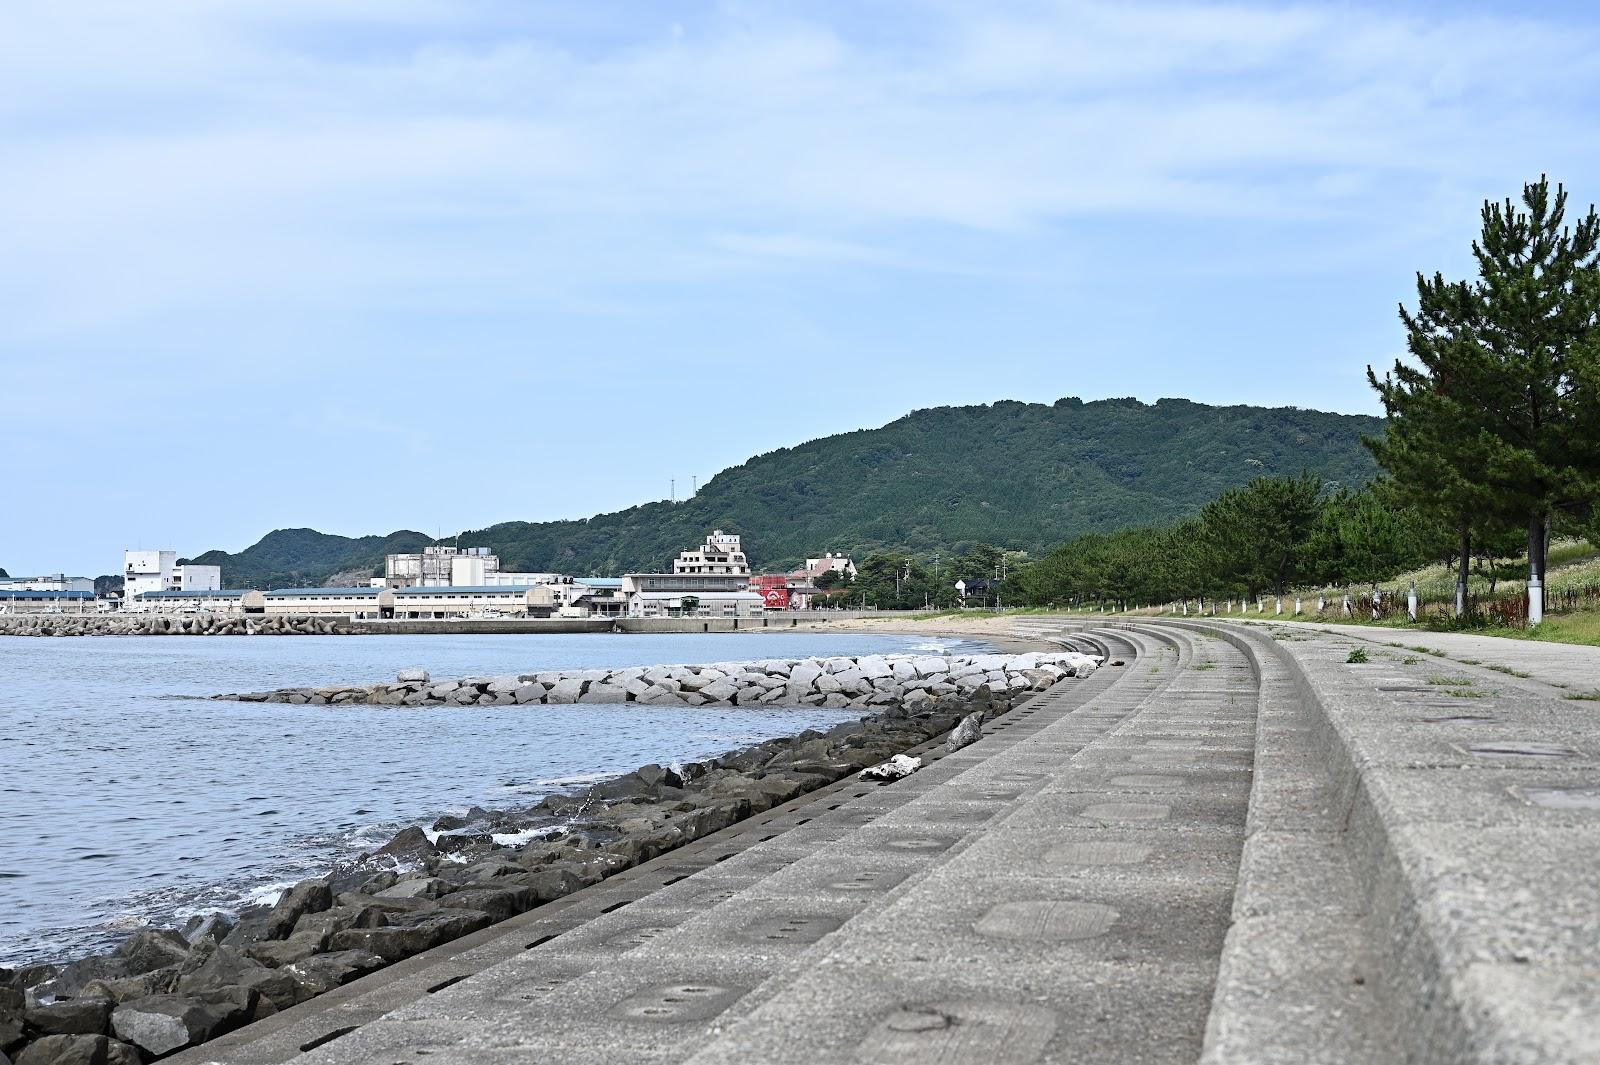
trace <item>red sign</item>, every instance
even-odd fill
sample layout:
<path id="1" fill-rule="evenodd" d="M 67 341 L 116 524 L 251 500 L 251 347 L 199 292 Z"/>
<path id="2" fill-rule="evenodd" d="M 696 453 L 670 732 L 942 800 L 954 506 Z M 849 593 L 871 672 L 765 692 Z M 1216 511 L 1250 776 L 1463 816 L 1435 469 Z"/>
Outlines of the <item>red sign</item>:
<path id="1" fill-rule="evenodd" d="M 763 590 L 765 608 L 771 610 L 782 610 L 788 608 L 789 592 L 787 587 L 770 587 Z"/>

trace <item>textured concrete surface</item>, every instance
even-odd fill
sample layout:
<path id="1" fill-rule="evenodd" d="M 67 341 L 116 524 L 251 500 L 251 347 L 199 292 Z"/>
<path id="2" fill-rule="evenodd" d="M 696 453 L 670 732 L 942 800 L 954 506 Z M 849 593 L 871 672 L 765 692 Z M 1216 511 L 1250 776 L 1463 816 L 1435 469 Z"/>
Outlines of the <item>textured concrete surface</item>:
<path id="1" fill-rule="evenodd" d="M 340 990 L 340 1001 L 288 1010 L 274 1031 L 242 1032 L 185 1060 L 273 1063 L 525 1062 L 866 1063 L 1131 1062 L 1308 1063 L 1600 1061 L 1600 901 L 1592 885 L 1600 834 L 1600 704 L 1566 699 L 1557 670 L 1578 669 L 1568 652 L 1517 643 L 1486 662 L 1543 676 L 1525 679 L 1448 657 L 1380 646 L 1344 629 L 1159 622 L 1090 626 L 1084 621 L 1027 619 L 1029 631 L 1084 648 L 1093 639 L 1127 664 L 1051 689 L 906 780 L 876 788 L 850 782 L 681 850 L 627 875 Z M 1358 642 L 1372 661 L 1345 662 Z"/>

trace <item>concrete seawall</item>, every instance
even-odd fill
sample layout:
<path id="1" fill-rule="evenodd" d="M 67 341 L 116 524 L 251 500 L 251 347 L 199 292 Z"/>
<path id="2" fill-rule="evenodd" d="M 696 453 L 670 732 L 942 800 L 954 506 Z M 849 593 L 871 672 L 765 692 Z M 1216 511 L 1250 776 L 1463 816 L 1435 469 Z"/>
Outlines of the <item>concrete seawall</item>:
<path id="1" fill-rule="evenodd" d="M 426 1052 L 441 1060 L 737 1063 L 1090 1061 L 1116 1063 L 1574 1063 L 1600 1059 L 1600 903 L 1592 888 L 1600 829 L 1600 731 L 1579 692 L 1538 677 L 1539 646 L 1507 641 L 1492 661 L 1368 642 L 1356 634 L 1276 626 L 1062 619 L 1060 627 L 1099 644 L 1114 660 L 1086 681 L 1033 695 L 973 744 L 890 786 L 826 791 L 577 894 L 562 911 L 533 910 L 516 930 L 352 983 L 338 1003 L 275 1017 L 257 1039 L 242 1033 L 216 1061 L 375 1064 Z"/>

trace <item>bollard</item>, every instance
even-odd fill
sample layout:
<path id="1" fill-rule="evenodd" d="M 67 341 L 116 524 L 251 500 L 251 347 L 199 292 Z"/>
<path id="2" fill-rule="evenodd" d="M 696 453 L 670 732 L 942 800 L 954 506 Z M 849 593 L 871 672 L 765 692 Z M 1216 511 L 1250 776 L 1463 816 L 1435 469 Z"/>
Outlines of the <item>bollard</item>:
<path id="1" fill-rule="evenodd" d="M 1282 613 L 1283 602 L 1281 597 L 1277 597 L 1275 600 L 1275 615 L 1281 615 Z"/>
<path id="2" fill-rule="evenodd" d="M 1541 578 L 1536 574 L 1530 574 L 1527 586 L 1528 600 L 1528 626 L 1535 626 L 1542 623 L 1543 615 L 1543 590 Z"/>
<path id="3" fill-rule="evenodd" d="M 1379 620 L 1380 616 L 1381 597 L 1382 593 L 1380 589 L 1374 588 L 1373 594 L 1372 617 L 1374 621 Z"/>
<path id="4" fill-rule="evenodd" d="M 1325 610 L 1325 597 L 1319 594 L 1317 601 L 1317 605 L 1316 610 L 1319 615 Z"/>
<path id="5" fill-rule="evenodd" d="M 1409 585 L 1407 604 L 1408 616 L 1413 623 L 1417 620 L 1418 608 L 1418 603 L 1415 582 L 1413 581 Z"/>
<path id="6" fill-rule="evenodd" d="M 1302 613 L 1302 603 L 1300 598 L 1296 596 L 1294 603 L 1294 608 L 1293 612 L 1296 617 Z"/>
<path id="7" fill-rule="evenodd" d="M 1345 593 L 1343 597 L 1342 612 L 1343 616 L 1348 617 L 1352 616 L 1352 608 L 1349 594 Z"/>

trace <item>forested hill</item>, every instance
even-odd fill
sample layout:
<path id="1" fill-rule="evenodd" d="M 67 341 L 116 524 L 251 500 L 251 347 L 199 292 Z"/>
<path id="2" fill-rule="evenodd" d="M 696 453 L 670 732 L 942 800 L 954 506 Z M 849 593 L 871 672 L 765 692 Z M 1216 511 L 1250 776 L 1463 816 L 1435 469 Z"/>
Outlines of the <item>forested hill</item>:
<path id="1" fill-rule="evenodd" d="M 926 554 L 955 551 L 979 542 L 1038 552 L 1083 532 L 1162 522 L 1189 515 L 1224 489 L 1263 474 L 1314 472 L 1328 482 L 1353 486 L 1370 480 L 1376 470 L 1359 437 L 1380 431 L 1381 419 L 1287 408 L 1217 407 L 1168 398 L 1149 406 L 1128 398 L 1088 402 L 1065 398 L 1052 405 L 1009 402 L 918 410 L 883 427 L 827 437 L 762 455 L 718 474 L 689 501 L 651 503 L 584 520 L 506 523 L 460 533 L 460 544 L 494 548 L 504 568 L 604 575 L 660 568 L 714 527 L 742 534 L 753 566 L 775 569 L 830 549 L 860 555 L 884 547 Z M 279 530 L 236 556 L 212 551 L 195 560 L 224 566 L 224 582 L 233 587 L 317 583 L 340 571 L 379 566 L 387 551 L 415 550 L 430 539 L 415 531 L 353 540 L 304 530 Z"/>
<path id="2" fill-rule="evenodd" d="M 224 586 L 232 588 L 320 587 L 331 575 L 354 569 L 379 572 L 388 553 L 414 552 L 435 541 L 424 533 L 406 530 L 397 531 L 384 536 L 373 535 L 354 538 L 322 533 L 311 529 L 281 529 L 269 533 L 254 545 L 234 555 L 215 549 L 187 561 L 222 566 Z"/>

